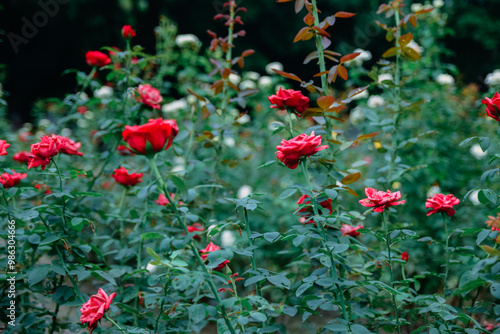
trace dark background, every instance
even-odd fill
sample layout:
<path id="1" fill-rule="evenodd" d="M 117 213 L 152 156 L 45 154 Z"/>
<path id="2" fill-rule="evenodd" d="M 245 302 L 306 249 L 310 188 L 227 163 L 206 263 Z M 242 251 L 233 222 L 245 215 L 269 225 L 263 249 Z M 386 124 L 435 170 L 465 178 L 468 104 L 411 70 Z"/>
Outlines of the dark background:
<path id="1" fill-rule="evenodd" d="M 190 1 L 164 0 L 3 0 L 0 5 L 1 63 L 5 64 L 4 90 L 8 92 L 9 116 L 17 126 L 30 119 L 30 110 L 37 99 L 51 97 L 63 97 L 65 93 L 75 91 L 75 76 L 61 76 L 62 71 L 69 68 L 88 69 L 83 56 L 87 50 L 97 50 L 103 46 L 113 46 L 122 42 L 120 31 L 123 24 L 131 24 L 139 34 L 133 41 L 144 46 L 147 52 L 154 53 L 155 43 L 154 29 L 158 24 L 158 15 L 164 15 L 178 23 L 179 33 L 193 33 L 201 39 L 205 47 L 209 44 L 210 38 L 206 33 L 207 28 L 223 34 L 225 29 L 221 22 L 212 21 L 213 16 L 222 10 L 222 0 L 194 0 Z M 475 82 L 482 84 L 485 75 L 500 66 L 498 33 L 500 26 L 496 13 L 500 13 L 500 0 L 445 0 L 445 5 L 441 10 L 448 14 L 448 35 L 442 40 L 451 53 L 443 61 L 455 64 L 458 68 L 462 82 Z M 304 43 L 291 44 L 296 33 L 303 25 L 302 18 L 306 10 L 295 16 L 293 2 L 278 4 L 271 0 L 248 0 L 237 2 L 248 8 L 248 13 L 241 13 L 247 35 L 238 41 L 237 48 L 242 50 L 250 48 L 256 50 L 256 54 L 246 61 L 246 69 L 263 73 L 264 66 L 271 61 L 281 61 L 286 70 L 298 74 L 311 71 L 307 66 L 301 66 L 303 60 L 313 47 Z M 384 34 L 372 21 L 384 19 L 374 14 L 382 0 L 320 1 L 319 6 L 324 13 L 333 13 L 340 10 L 359 13 L 352 19 L 338 19 L 334 27 L 328 31 L 332 34 L 334 43 L 329 49 L 348 53 L 359 47 L 370 50 L 377 60 L 389 45 L 384 41 Z M 37 20 L 39 24 L 35 31 L 26 28 L 26 22 L 32 23 Z M 12 39 L 28 37 L 19 43 L 17 53 Z M 44 7 L 49 8 L 50 15 L 43 15 Z"/>

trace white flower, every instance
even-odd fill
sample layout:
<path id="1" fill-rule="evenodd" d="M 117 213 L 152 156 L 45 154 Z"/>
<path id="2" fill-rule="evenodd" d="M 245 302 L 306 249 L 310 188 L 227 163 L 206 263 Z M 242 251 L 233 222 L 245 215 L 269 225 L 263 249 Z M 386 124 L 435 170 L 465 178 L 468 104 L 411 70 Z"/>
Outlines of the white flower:
<path id="1" fill-rule="evenodd" d="M 243 115 L 237 119 L 237 122 L 240 124 L 245 124 L 251 121 L 251 119 L 249 115 L 247 114 L 245 114 Z"/>
<path id="2" fill-rule="evenodd" d="M 485 83 L 488 85 L 499 85 L 500 83 L 500 69 L 496 69 L 491 73 L 486 76 Z"/>
<path id="3" fill-rule="evenodd" d="M 146 267 L 146 271 L 147 269 L 150 273 L 154 273 L 158 270 L 159 266 L 151 264 L 152 263 L 148 263 Z"/>
<path id="4" fill-rule="evenodd" d="M 105 99 L 111 98 L 113 95 L 113 88 L 112 88 L 108 86 L 102 86 L 102 87 L 94 91 L 94 95 L 96 98 Z"/>
<path id="5" fill-rule="evenodd" d="M 444 6 L 444 1 L 442 0 L 434 0 L 433 2 L 433 6 L 436 8 L 440 8 Z"/>
<path id="6" fill-rule="evenodd" d="M 94 118 L 94 114 L 91 110 L 87 110 L 83 116 L 87 119 L 92 119 Z"/>
<path id="7" fill-rule="evenodd" d="M 488 150 L 484 151 L 484 152 L 479 144 L 475 144 L 470 148 L 470 152 L 477 160 L 484 158 L 487 154 Z"/>
<path id="8" fill-rule="evenodd" d="M 436 82 L 437 82 L 442 85 L 450 85 L 454 84 L 455 80 L 454 80 L 453 76 L 452 76 L 448 74 L 442 74 L 444 73 L 440 74 L 436 77 Z"/>
<path id="9" fill-rule="evenodd" d="M 175 42 L 179 47 L 197 46 L 196 47 L 201 45 L 200 41 L 197 36 L 196 36 L 192 34 L 181 34 L 176 37 Z"/>
<path id="10" fill-rule="evenodd" d="M 194 95 L 189 95 L 186 97 L 186 101 L 189 105 L 193 105 L 199 100 Z"/>
<path id="11" fill-rule="evenodd" d="M 413 12 L 417 12 L 421 10 L 422 8 L 423 10 L 423 5 L 420 3 L 413 3 L 411 6 L 411 11 Z"/>
<path id="12" fill-rule="evenodd" d="M 367 102 L 367 106 L 370 108 L 376 108 L 376 107 L 385 105 L 385 101 L 384 98 L 378 95 L 372 95 L 374 96 L 370 96 Z"/>
<path id="13" fill-rule="evenodd" d="M 258 72 L 250 71 L 249 71 L 244 74 L 244 77 L 250 80 L 257 81 L 259 79 L 260 75 Z"/>
<path id="14" fill-rule="evenodd" d="M 165 113 L 175 112 L 181 110 L 188 108 L 188 106 L 187 102 L 183 97 L 182 99 L 171 102 L 163 105 L 162 108 L 162 112 Z"/>
<path id="15" fill-rule="evenodd" d="M 231 73 L 228 78 L 230 82 L 234 84 L 234 85 L 238 85 L 240 83 L 241 79 L 242 78 L 238 75 Z"/>
<path id="16" fill-rule="evenodd" d="M 413 40 L 412 40 L 406 45 L 416 51 L 417 53 L 421 54 L 424 50 L 425 49 Z"/>
<path id="17" fill-rule="evenodd" d="M 226 230 L 221 233 L 221 245 L 222 247 L 226 247 L 233 246 L 236 240 L 235 236 L 234 235 L 231 231 Z"/>
<path id="18" fill-rule="evenodd" d="M 77 103 L 79 100 L 82 104 L 88 101 L 89 100 L 89 96 L 84 92 L 81 92 L 78 97 L 78 94 L 77 93 L 78 99 Z"/>
<path id="19" fill-rule="evenodd" d="M 361 108 L 359 107 L 355 107 L 351 112 L 349 118 L 350 122 L 355 125 L 360 124 L 365 118 L 365 116 Z"/>
<path id="20" fill-rule="evenodd" d="M 264 89 L 269 88 L 271 87 L 273 82 L 271 77 L 267 76 L 263 76 L 258 79 L 258 86 L 260 89 Z"/>
<path id="21" fill-rule="evenodd" d="M 176 165 L 180 165 L 185 166 L 186 164 L 186 159 L 184 157 L 180 156 L 176 156 L 175 158 L 174 156 L 173 163 Z"/>
<path id="22" fill-rule="evenodd" d="M 357 94 L 352 97 L 352 100 L 358 100 L 366 98 L 368 98 L 369 95 L 368 90 L 365 90 L 361 92 L 362 93 Z"/>
<path id="23" fill-rule="evenodd" d="M 224 142 L 225 145 L 229 147 L 234 147 L 235 145 L 235 139 L 231 137 L 225 137 L 223 142 Z"/>
<path id="24" fill-rule="evenodd" d="M 441 193 L 441 190 L 439 186 L 432 186 L 427 192 L 427 198 L 430 198 L 437 194 Z"/>
<path id="25" fill-rule="evenodd" d="M 243 80 L 240 84 L 239 86 L 240 90 L 251 89 L 255 89 L 257 86 L 255 82 L 251 80 Z"/>
<path id="26" fill-rule="evenodd" d="M 385 74 L 380 74 L 378 77 L 378 82 L 381 83 L 384 81 L 388 80 L 394 82 L 394 79 L 392 75 L 387 73 L 383 73 Z"/>
<path id="27" fill-rule="evenodd" d="M 271 69 L 275 69 L 279 71 L 283 71 L 283 65 L 279 62 L 272 62 L 268 64 L 267 64 L 265 68 L 266 72 L 271 75 L 276 75 L 276 73 Z"/>
<path id="28" fill-rule="evenodd" d="M 368 61 L 372 59 L 372 55 L 370 51 L 365 50 L 361 49 L 358 48 L 353 51 L 353 53 L 360 53 L 360 55 L 359 55 L 354 59 L 345 63 L 347 65 L 353 64 L 357 66 L 361 66 L 362 65 L 364 61 Z"/>
<path id="29" fill-rule="evenodd" d="M 251 186 L 247 185 L 244 185 L 238 189 L 237 194 L 237 198 L 241 199 L 246 197 L 250 195 L 252 193 L 253 189 Z"/>
<path id="30" fill-rule="evenodd" d="M 474 205 L 479 205 L 481 204 L 478 198 L 478 196 L 479 190 L 474 190 L 469 196 L 469 198 Z"/>

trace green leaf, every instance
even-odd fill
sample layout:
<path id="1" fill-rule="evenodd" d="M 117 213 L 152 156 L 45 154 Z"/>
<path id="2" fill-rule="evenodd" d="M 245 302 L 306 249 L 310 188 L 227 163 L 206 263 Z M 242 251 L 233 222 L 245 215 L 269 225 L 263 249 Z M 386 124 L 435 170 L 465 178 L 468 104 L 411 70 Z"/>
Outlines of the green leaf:
<path id="1" fill-rule="evenodd" d="M 481 189 L 478 194 L 478 199 L 482 204 L 486 204 L 489 201 L 493 203 L 494 204 L 496 204 L 497 200 L 497 196 L 495 192 L 489 189 Z"/>
<path id="2" fill-rule="evenodd" d="M 273 243 L 280 237 L 280 233 L 278 232 L 266 232 L 268 233 L 264 233 L 264 237 L 268 242 Z"/>
<path id="3" fill-rule="evenodd" d="M 258 312 L 251 312 L 250 315 L 252 318 L 259 322 L 265 322 L 267 319 L 266 315 L 262 313 Z"/>
<path id="4" fill-rule="evenodd" d="M 258 166 L 257 169 L 258 169 L 270 166 L 278 162 L 278 160 L 270 160 L 272 161 L 267 161 L 267 162 Z"/>
<path id="5" fill-rule="evenodd" d="M 493 283 L 490 287 L 490 292 L 495 298 L 500 299 L 500 283 Z"/>
<path id="6" fill-rule="evenodd" d="M 336 190 L 332 189 L 325 189 L 325 193 L 330 199 L 335 200 L 338 196 L 338 192 Z"/>
<path id="7" fill-rule="evenodd" d="M 482 286 L 486 281 L 480 278 L 468 282 L 454 291 L 453 296 L 455 296 L 461 294 L 466 294 L 475 289 Z"/>
<path id="8" fill-rule="evenodd" d="M 476 244 L 479 245 L 487 238 L 491 231 L 489 230 L 482 230 L 478 235 L 476 240 Z"/>
<path id="9" fill-rule="evenodd" d="M 157 238 L 164 238 L 165 236 L 166 235 L 156 232 L 149 232 L 142 234 L 141 237 L 143 240 L 147 240 Z"/>
<path id="10" fill-rule="evenodd" d="M 170 175 L 170 177 L 180 193 L 181 193 L 183 198 L 187 197 L 188 189 L 184 181 L 180 178 L 175 175 Z"/>
<path id="11" fill-rule="evenodd" d="M 291 284 L 290 280 L 287 278 L 286 278 L 284 274 L 280 274 L 278 275 L 272 276 L 268 276 L 267 279 L 268 281 L 276 286 L 284 288 L 289 289 Z"/>
<path id="12" fill-rule="evenodd" d="M 309 283 L 304 283 L 298 288 L 296 292 L 296 296 L 299 297 L 308 289 L 313 286 L 313 283 L 307 282 Z"/>
<path id="13" fill-rule="evenodd" d="M 47 234 L 49 235 L 42 241 L 41 241 L 39 245 L 44 245 L 52 243 L 60 239 L 60 236 L 55 235 L 51 234 Z"/>
<path id="14" fill-rule="evenodd" d="M 297 189 L 295 188 L 293 189 L 288 189 L 283 192 L 279 197 L 281 199 L 285 199 L 291 196 L 297 192 Z"/>
<path id="15" fill-rule="evenodd" d="M 196 324 L 201 322 L 205 319 L 206 311 L 206 306 L 202 304 L 193 304 L 195 305 L 191 305 L 188 309 L 189 319 L 194 323 Z"/>
<path id="16" fill-rule="evenodd" d="M 34 267 L 29 274 L 28 279 L 29 286 L 31 287 L 36 284 L 40 282 L 46 278 L 50 271 L 50 269 L 49 265 L 41 265 Z"/>
<path id="17" fill-rule="evenodd" d="M 107 273 L 103 271 L 98 270 L 93 272 L 95 273 L 115 286 L 117 286 L 117 284 L 114 278 L 112 277 Z"/>
<path id="18" fill-rule="evenodd" d="M 492 140 L 488 137 L 480 137 L 479 139 L 479 143 L 481 148 L 483 152 L 487 152 L 485 151 L 489 148 L 491 141 Z"/>

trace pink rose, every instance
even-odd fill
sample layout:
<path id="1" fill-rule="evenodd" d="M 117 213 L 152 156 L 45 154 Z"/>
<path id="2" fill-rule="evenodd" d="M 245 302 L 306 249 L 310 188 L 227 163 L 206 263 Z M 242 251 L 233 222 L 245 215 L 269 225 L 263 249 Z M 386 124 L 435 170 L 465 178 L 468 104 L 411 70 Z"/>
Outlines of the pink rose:
<path id="1" fill-rule="evenodd" d="M 346 224 L 342 224 L 340 231 L 342 232 L 342 236 L 344 236 L 348 235 L 352 237 L 356 237 L 360 235 L 360 231 L 359 233 L 358 230 L 364 228 L 362 225 L 354 226 L 353 226 Z"/>
<path id="2" fill-rule="evenodd" d="M 113 299 L 116 295 L 116 292 L 108 296 L 103 289 L 99 289 L 97 294 L 90 297 L 89 301 L 83 304 L 80 310 L 81 314 L 80 320 L 82 324 L 87 324 L 88 328 L 90 334 L 92 334 L 93 330 L 96 329 L 99 321 L 104 315 L 104 313 L 108 310 Z"/>
<path id="3" fill-rule="evenodd" d="M 158 89 L 152 87 L 151 85 L 147 84 L 141 84 L 137 89 L 137 91 L 139 95 L 138 101 L 153 108 L 154 109 L 160 109 L 160 104 L 163 100 L 163 99 Z"/>
<path id="4" fill-rule="evenodd" d="M 431 209 L 427 214 L 427 216 L 440 212 L 445 212 L 449 216 L 453 216 L 456 212 L 453 208 L 453 206 L 458 205 L 461 201 L 451 194 L 447 195 L 437 194 L 432 197 L 426 201 L 426 208 Z"/>
<path id="5" fill-rule="evenodd" d="M 359 201 L 360 204 L 366 207 L 374 207 L 373 212 L 383 212 L 383 210 L 392 206 L 400 205 L 405 203 L 405 201 L 398 201 L 401 197 L 400 191 L 392 193 L 388 189 L 387 192 L 379 191 L 375 189 L 371 188 L 366 188 L 365 191 L 367 198 Z"/>

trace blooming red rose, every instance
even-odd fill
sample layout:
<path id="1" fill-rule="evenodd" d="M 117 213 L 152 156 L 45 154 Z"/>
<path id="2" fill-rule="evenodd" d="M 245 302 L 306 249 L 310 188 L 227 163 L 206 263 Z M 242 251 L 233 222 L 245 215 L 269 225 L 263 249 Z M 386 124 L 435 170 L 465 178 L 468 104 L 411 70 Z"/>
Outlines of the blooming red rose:
<path id="1" fill-rule="evenodd" d="M 132 38 L 136 36 L 136 32 L 134 31 L 130 25 L 124 25 L 122 28 L 122 36 L 128 39 Z"/>
<path id="2" fill-rule="evenodd" d="M 392 193 L 388 189 L 387 192 L 379 191 L 375 189 L 371 188 L 366 188 L 365 193 L 368 198 L 360 200 L 359 203 L 366 207 L 374 207 L 374 212 L 383 212 L 387 208 L 398 205 L 404 204 L 406 200 L 398 201 L 401 197 L 400 191 Z"/>
<path id="3" fill-rule="evenodd" d="M 198 232 L 204 231 L 204 228 L 202 224 L 198 223 L 195 223 L 192 225 L 187 226 L 187 229 L 189 233 Z M 196 239 L 200 239 L 200 236 L 197 234 L 192 238 Z"/>
<path id="4" fill-rule="evenodd" d="M 5 150 L 11 145 L 5 140 L 0 140 L 0 156 L 5 155 L 7 155 L 7 151 Z"/>
<path id="5" fill-rule="evenodd" d="M 141 182 L 142 182 L 143 173 L 130 173 L 124 167 L 120 167 L 119 169 L 114 170 L 114 172 L 112 175 L 116 182 L 122 185 L 127 186 L 133 186 Z"/>
<path id="6" fill-rule="evenodd" d="M 90 297 L 89 301 L 83 304 L 80 310 L 81 314 L 80 320 L 82 324 L 87 324 L 88 328 L 90 334 L 92 334 L 93 330 L 97 328 L 98 321 L 104 316 L 104 313 L 108 310 L 113 299 L 116 295 L 116 292 L 108 296 L 104 290 L 100 288 L 97 294 Z"/>
<path id="7" fill-rule="evenodd" d="M 16 173 L 13 169 L 12 174 L 12 175 L 8 173 L 2 173 L 0 176 L 0 184 L 2 184 L 5 189 L 13 187 L 20 183 L 21 179 L 27 178 L 27 174 L 23 173 Z"/>
<path id="8" fill-rule="evenodd" d="M 79 152 L 80 146 L 81 148 L 81 144 L 80 142 L 76 142 L 66 137 L 60 135 L 58 136 L 61 142 L 60 147 L 59 149 L 61 153 L 69 155 L 77 155 L 82 156 L 85 155 L 81 152 Z"/>
<path id="9" fill-rule="evenodd" d="M 107 65 L 111 63 L 111 60 L 109 56 L 102 52 L 98 51 L 88 51 L 85 56 L 87 64 L 91 66 L 101 67 Z"/>
<path id="10" fill-rule="evenodd" d="M 163 100 L 163 99 L 158 89 L 152 87 L 151 85 L 147 84 L 142 84 L 138 86 L 137 91 L 139 95 L 138 101 L 151 107 L 154 109 L 160 109 L 160 104 Z"/>
<path id="11" fill-rule="evenodd" d="M 340 231 L 342 232 L 342 236 L 344 236 L 348 235 L 352 237 L 356 237 L 360 235 L 360 231 L 359 233 L 358 230 L 364 228 L 362 225 L 354 226 L 353 226 L 346 224 L 342 224 Z"/>
<path id="12" fill-rule="evenodd" d="M 130 126 L 125 126 L 125 130 L 122 132 L 123 140 L 127 142 L 132 150 L 136 153 L 142 154 L 155 153 L 169 148 L 178 131 L 178 127 L 175 120 L 164 120 L 160 118 L 158 119 L 150 119 L 148 123 L 142 125 Z M 147 143 L 151 145 L 152 152 L 147 152 Z"/>
<path id="13" fill-rule="evenodd" d="M 453 216 L 456 212 L 453 208 L 453 206 L 460 204 L 460 200 L 455 197 L 451 194 L 445 195 L 441 194 L 437 194 L 430 198 L 426 200 L 426 209 L 431 209 L 427 214 L 427 216 L 440 212 L 445 212 L 449 216 Z"/>
<path id="14" fill-rule="evenodd" d="M 28 163 L 28 168 L 36 167 L 41 165 L 43 171 L 47 165 L 50 164 L 51 159 L 58 154 L 61 146 L 61 138 L 55 135 L 47 136 L 43 135 L 41 138 L 40 142 L 31 145 L 31 151 L 29 165 Z"/>
<path id="15" fill-rule="evenodd" d="M 309 108 L 309 98 L 303 95 L 300 91 L 296 91 L 291 89 L 284 89 L 279 88 L 276 94 L 268 97 L 268 98 L 272 105 L 271 108 L 280 109 L 284 109 L 288 107 L 292 108 L 300 116 L 302 112 Z"/>
<path id="16" fill-rule="evenodd" d="M 310 199 L 308 195 L 302 195 L 297 202 L 298 205 L 305 204 L 307 205 L 303 207 L 297 212 L 301 213 L 301 217 L 299 221 L 304 224 L 312 224 L 315 222 L 311 219 L 307 220 L 313 213 L 314 211 L 312 206 L 310 205 L 311 203 Z M 327 199 L 318 203 L 318 204 L 322 207 L 328 210 L 330 215 L 333 211 L 332 206 L 332 201 L 331 199 Z"/>
<path id="17" fill-rule="evenodd" d="M 29 161 L 29 157 L 31 153 L 27 151 L 22 151 L 15 153 L 13 156 L 13 160 L 20 163 L 28 163 Z"/>
<path id="18" fill-rule="evenodd" d="M 276 155 L 278 159 L 291 169 L 295 169 L 298 165 L 301 158 L 310 156 L 315 154 L 319 151 L 328 148 L 328 145 L 318 146 L 321 145 L 322 136 L 315 136 L 313 131 L 310 136 L 303 134 L 289 140 L 282 140 L 281 145 L 275 147 L 277 150 Z"/>
<path id="19" fill-rule="evenodd" d="M 208 256 L 209 253 L 214 252 L 221 249 L 220 248 L 220 247 L 216 245 L 212 242 L 210 242 L 205 249 L 202 249 L 199 251 L 201 255 L 202 260 L 205 260 Z M 229 260 L 225 260 L 225 261 L 218 265 L 214 270 L 218 271 L 224 268 L 229 262 Z"/>
<path id="20" fill-rule="evenodd" d="M 129 148 L 124 145 L 118 145 L 116 149 L 119 154 L 125 156 L 131 155 L 135 155 L 136 154 L 129 149 Z"/>
<path id="21" fill-rule="evenodd" d="M 401 254 L 401 258 L 402 260 L 407 262 L 409 259 L 409 255 L 406 251 Z"/>
<path id="22" fill-rule="evenodd" d="M 486 97 L 482 100 L 482 104 L 486 104 L 487 115 L 495 120 L 500 122 L 500 109 L 499 111 L 500 105 L 500 95 L 497 91 L 491 100 L 490 98 Z"/>

